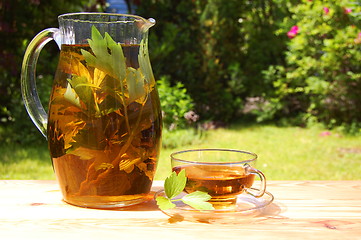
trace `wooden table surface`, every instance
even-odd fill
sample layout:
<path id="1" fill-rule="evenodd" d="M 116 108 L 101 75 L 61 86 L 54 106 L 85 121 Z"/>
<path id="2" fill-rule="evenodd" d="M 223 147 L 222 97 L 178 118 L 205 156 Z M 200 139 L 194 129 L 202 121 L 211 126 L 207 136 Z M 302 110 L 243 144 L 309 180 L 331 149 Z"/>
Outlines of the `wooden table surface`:
<path id="1" fill-rule="evenodd" d="M 244 222 L 223 224 L 219 223 L 206 223 L 186 221 L 174 222 L 166 215 L 161 212 L 151 198 L 148 202 L 121 210 L 103 210 L 89 209 L 72 206 L 65 203 L 61 200 L 61 194 L 55 181 L 0 180 L 0 239 L 66 239 L 97 239 L 101 240 L 112 239 L 180 239 L 184 240 L 197 239 L 336 239 L 361 239 L 361 181 L 268 181 L 267 190 L 275 196 L 275 201 L 258 216 Z M 153 185 L 153 192 L 162 188 L 162 182 L 156 181 Z"/>

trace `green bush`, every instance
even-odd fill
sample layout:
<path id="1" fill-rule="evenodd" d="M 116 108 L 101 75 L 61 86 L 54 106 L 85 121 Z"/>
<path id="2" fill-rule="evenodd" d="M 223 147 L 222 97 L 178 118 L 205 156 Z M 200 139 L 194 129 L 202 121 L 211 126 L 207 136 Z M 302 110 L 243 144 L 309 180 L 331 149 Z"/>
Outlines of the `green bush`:
<path id="1" fill-rule="evenodd" d="M 159 82 L 161 94 L 165 125 L 168 129 L 171 125 L 181 129 L 188 124 L 183 115 L 193 109 L 200 116 L 202 121 L 211 121 L 232 122 L 247 115 L 256 116 L 258 121 L 281 120 L 288 123 L 305 125 L 311 123 L 318 122 L 350 132 L 359 133 L 361 128 L 361 64 L 361 25 L 360 1 L 344 0 L 210 0 L 177 1 L 173 0 L 142 0 L 136 9 L 136 13 L 144 17 L 154 17 L 158 23 L 150 30 L 149 47 L 152 67 Z M 0 142 L 38 142 L 44 139 L 33 125 L 22 104 L 19 79 L 21 63 L 26 46 L 34 35 L 46 27 L 57 27 L 57 15 L 67 12 L 86 10 L 95 11 L 94 4 L 104 3 L 104 0 L 49 1 L 5 0 L 0 4 L 1 47 L 0 72 Z M 41 100 L 46 105 L 57 60 L 58 48 L 54 43 L 46 46 L 40 57 L 37 72 L 41 78 L 37 81 Z M 184 102 L 175 100 L 176 97 L 188 99 Z"/>
<path id="2" fill-rule="evenodd" d="M 176 85 L 172 86 L 170 85 L 169 81 L 166 77 L 162 77 L 161 79 L 157 81 L 157 86 L 160 98 L 161 106 L 163 117 L 163 124 L 165 128 L 169 130 L 180 129 L 184 128 L 197 121 L 198 119 L 196 114 L 194 112 L 194 116 L 187 117 L 187 115 L 191 114 L 194 106 L 193 101 L 186 91 L 182 83 L 178 82 Z"/>
<path id="3" fill-rule="evenodd" d="M 361 4 L 352 1 L 340 0 L 327 1 L 305 1 L 289 8 L 292 15 L 284 19 L 282 26 L 277 32 L 280 36 L 289 35 L 288 48 L 285 54 L 285 64 L 270 66 L 268 70 L 264 72 L 264 77 L 267 82 L 272 84 L 275 89 L 266 96 L 268 107 L 260 108 L 257 113 L 260 118 L 272 118 L 284 116 L 298 118 L 300 123 L 321 122 L 330 127 L 340 126 L 352 132 L 360 132 L 361 122 L 361 62 Z"/>
<path id="4" fill-rule="evenodd" d="M 282 53 L 285 48 L 284 41 L 277 38 L 273 32 L 278 28 L 277 22 L 288 14 L 285 3 L 292 1 L 278 0 L 277 4 L 271 0 L 256 0 L 252 1 L 242 0 L 199 0 L 189 1 L 155 0 L 142 0 L 137 9 L 137 14 L 146 17 L 154 17 L 157 21 L 156 26 L 150 30 L 150 55 L 153 68 L 156 76 L 168 76 L 171 84 L 182 82 L 195 103 L 196 112 L 200 114 L 203 120 L 211 120 L 227 122 L 232 121 L 241 114 L 247 97 L 260 95 L 267 89 L 271 89 L 272 85 L 263 83 L 262 76 L 262 71 L 272 64 L 279 64 L 283 60 Z"/>
<path id="5" fill-rule="evenodd" d="M 1 47 L 0 51 L 1 55 L 0 64 L 0 100 L 1 104 L 0 111 L 0 143 L 30 143 L 43 142 L 43 138 L 31 121 L 27 114 L 22 102 L 20 87 L 20 74 L 23 56 L 26 48 L 32 38 L 43 29 L 58 26 L 57 16 L 68 12 L 91 11 L 101 10 L 101 4 L 102 0 L 62 0 L 64 1 L 52 0 L 43 1 L 35 0 L 3 0 L 0 4 L 0 30 Z M 58 58 L 59 50 L 54 42 L 47 45 L 41 53 L 39 59 L 37 66 L 37 75 L 38 73 L 37 85 L 39 96 L 45 108 L 48 101 Z"/>

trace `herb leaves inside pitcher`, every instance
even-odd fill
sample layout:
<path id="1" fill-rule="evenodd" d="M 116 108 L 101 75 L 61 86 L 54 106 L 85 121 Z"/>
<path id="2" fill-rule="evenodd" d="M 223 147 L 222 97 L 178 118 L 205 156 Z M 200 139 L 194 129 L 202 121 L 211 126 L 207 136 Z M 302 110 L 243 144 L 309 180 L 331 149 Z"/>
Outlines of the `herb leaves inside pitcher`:
<path id="1" fill-rule="evenodd" d="M 103 198 L 104 202 L 112 198 L 116 201 L 132 200 L 143 197 L 150 189 L 155 170 L 156 160 L 159 151 L 161 122 L 159 100 L 155 88 L 155 82 L 150 65 L 144 40 L 139 44 L 124 44 L 116 43 L 107 32 L 102 36 L 98 30 L 93 25 L 91 38 L 85 45 L 62 45 L 60 59 L 54 83 L 49 112 L 49 147 L 52 154 L 53 163 L 57 171 L 59 181 L 63 181 L 64 193 L 73 203 L 87 197 Z"/>

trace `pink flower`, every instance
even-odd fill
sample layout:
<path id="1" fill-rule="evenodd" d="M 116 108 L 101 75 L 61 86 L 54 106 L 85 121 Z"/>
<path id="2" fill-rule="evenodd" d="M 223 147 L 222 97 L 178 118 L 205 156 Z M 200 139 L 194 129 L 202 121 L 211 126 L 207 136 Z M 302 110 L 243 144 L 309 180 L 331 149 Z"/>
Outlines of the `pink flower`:
<path id="1" fill-rule="evenodd" d="M 322 138 L 323 137 L 330 136 L 331 134 L 332 133 L 328 131 L 324 131 L 319 134 Z"/>
<path id="2" fill-rule="evenodd" d="M 348 14 L 352 12 L 352 9 L 350 8 L 345 8 L 344 11 L 347 15 Z"/>
<path id="3" fill-rule="evenodd" d="M 291 39 L 295 37 L 298 33 L 299 29 L 297 25 L 293 26 L 292 26 L 290 30 L 289 32 L 288 30 L 287 36 Z"/>
<path id="4" fill-rule="evenodd" d="M 298 33 L 299 27 L 296 25 L 291 27 L 291 31 L 293 31 L 297 33 Z"/>
<path id="5" fill-rule="evenodd" d="M 323 7 L 324 12 L 327 16 L 329 12 L 329 8 L 327 7 Z"/>
<path id="6" fill-rule="evenodd" d="M 287 33 L 287 35 L 290 39 L 294 38 L 297 34 L 297 33 L 290 31 Z"/>

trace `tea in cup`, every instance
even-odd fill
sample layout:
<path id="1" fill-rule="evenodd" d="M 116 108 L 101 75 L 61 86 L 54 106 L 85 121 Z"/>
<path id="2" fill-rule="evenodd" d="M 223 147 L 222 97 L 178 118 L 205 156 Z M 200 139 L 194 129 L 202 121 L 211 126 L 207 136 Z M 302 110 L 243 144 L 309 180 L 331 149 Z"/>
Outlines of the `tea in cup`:
<path id="1" fill-rule="evenodd" d="M 207 192 L 212 198 L 208 201 L 212 203 L 215 209 L 231 209 L 236 207 L 237 197 L 241 193 L 246 192 L 257 198 L 262 197 L 266 189 L 266 179 L 263 173 L 250 165 L 257 160 L 257 154 L 240 150 L 220 149 L 197 149 L 195 150 L 188 150 L 176 152 L 171 154 L 171 161 L 173 170 L 177 173 L 184 169 L 187 178 L 187 182 L 184 191 L 188 193 L 199 191 Z M 260 189 L 255 192 L 251 190 L 256 175 L 261 179 Z"/>

